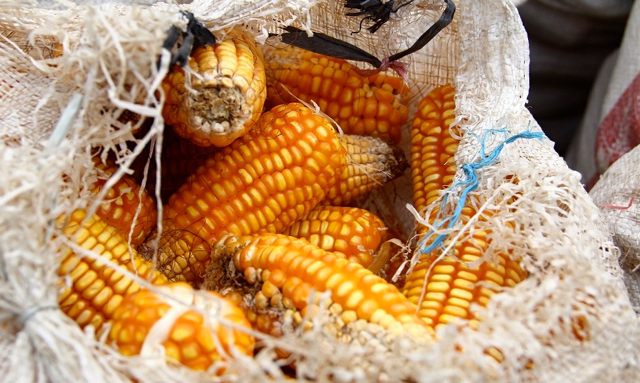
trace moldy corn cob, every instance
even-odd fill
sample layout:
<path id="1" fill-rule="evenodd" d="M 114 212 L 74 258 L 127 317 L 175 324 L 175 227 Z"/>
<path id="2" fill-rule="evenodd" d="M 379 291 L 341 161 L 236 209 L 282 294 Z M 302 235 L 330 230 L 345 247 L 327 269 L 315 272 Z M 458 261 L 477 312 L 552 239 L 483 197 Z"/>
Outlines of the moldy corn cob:
<path id="1" fill-rule="evenodd" d="M 59 296 L 59 302 L 61 310 L 83 327 L 92 324 L 99 335 L 102 330 L 102 326 L 112 318 L 116 309 L 120 306 L 124 298 L 140 289 L 140 285 L 128 277 L 123 275 L 101 261 L 79 255 L 67 247 L 62 247 L 61 262 L 58 273 L 61 278 Z M 57 221 L 57 225 L 64 234 L 84 249 L 98 253 L 102 257 L 155 284 L 167 283 L 167 279 L 158 272 L 153 272 L 151 264 L 135 253 L 130 254 L 126 241 L 116 231 L 96 215 L 87 218 L 84 210 L 76 210 L 69 216 L 62 216 Z"/>
<path id="2" fill-rule="evenodd" d="M 325 250 L 330 251 L 364 267 L 368 267 L 373 261 L 373 255 L 380 245 L 383 237 L 385 225 L 377 216 L 363 209 L 352 207 L 317 206 L 282 232 L 282 234 L 305 239 L 311 243 Z"/>
<path id="3" fill-rule="evenodd" d="M 128 239 L 131 231 L 131 245 L 135 247 L 143 243 L 147 236 L 157 223 L 157 216 L 156 203 L 147 192 L 139 186 L 133 178 L 124 174 L 107 192 L 102 203 L 96 213 L 107 224 L 114 228 L 123 238 Z M 117 166 L 111 162 L 103 163 L 95 156 L 94 165 L 102 172 L 92 190 L 96 194 L 100 193 L 108 179 L 118 170 Z M 140 211 L 135 222 L 134 218 L 139 206 Z"/>
<path id="4" fill-rule="evenodd" d="M 196 370 L 207 370 L 214 362 L 232 359 L 236 353 L 252 356 L 255 344 L 254 337 L 241 329 L 251 330 L 251 326 L 241 310 L 230 300 L 210 291 L 204 291 L 197 293 L 186 283 L 179 282 L 157 287 L 160 292 L 175 299 L 174 301 L 151 290 L 143 289 L 126 297 L 113 315 L 113 324 L 107 340 L 112 344 L 125 356 L 140 354 L 145 342 L 158 345 L 162 345 L 168 358 Z M 220 322 L 220 318 L 241 328 L 232 328 Z M 216 298 L 211 302 L 205 299 L 204 293 Z M 203 316 L 201 312 L 191 309 L 190 305 L 200 309 L 207 315 Z"/>
<path id="5" fill-rule="evenodd" d="M 457 318 L 475 321 L 475 314 L 469 309 L 473 302 L 485 307 L 491 296 L 504 287 L 512 287 L 527 277 L 526 272 L 521 269 L 518 262 L 511 260 L 508 254 L 498 254 L 496 263 L 483 262 L 478 268 L 472 269 L 467 265 L 480 259 L 488 245 L 486 231 L 474 229 L 470 238 L 457 241 L 453 248 L 453 253 L 459 261 L 447 256 L 433 265 L 439 254 L 437 250 L 421 255 L 419 262 L 406 279 L 403 292 L 411 302 L 419 305 L 419 316 L 433 327 L 450 322 Z M 414 206 L 420 212 L 439 199 L 438 191 L 442 190 L 450 185 L 455 174 L 454 156 L 458 146 L 458 140 L 451 136 L 450 125 L 454 118 L 454 90 L 448 85 L 434 90 L 421 101 L 412 126 L 411 156 L 412 178 L 414 189 Z M 466 205 L 462 210 L 461 220 L 463 224 L 475 214 L 476 210 Z M 439 210 L 435 208 L 428 219 L 433 223 Z M 427 229 L 419 229 L 418 233 L 425 233 Z"/>
<path id="6" fill-rule="evenodd" d="M 328 121 L 303 105 L 294 103 L 277 107 L 263 114 L 256 125 L 256 129 L 221 150 L 203 164 L 170 199 L 164 210 L 164 229 L 159 251 L 159 264 L 164 273 L 172 280 L 188 281 L 194 283 L 202 281 L 206 266 L 210 259 L 211 244 L 228 234 L 240 236 L 256 234 L 262 232 L 280 232 L 314 207 L 335 183 L 338 175 L 346 163 L 346 155 L 335 131 Z"/>
<path id="7" fill-rule="evenodd" d="M 322 55 L 287 45 L 275 48 L 269 47 L 264 48 L 268 88 L 267 105 L 272 105 L 296 101 L 296 97 L 305 102 L 315 101 L 322 112 L 334 119 L 342 128 L 345 134 L 368 135 L 398 144 L 401 139 L 401 127 L 408 119 L 408 106 L 410 91 L 401 78 L 381 73 L 368 77 L 360 75 L 355 67 L 344 60 Z"/>
<path id="8" fill-rule="evenodd" d="M 188 66 L 195 74 L 190 75 L 188 83 L 198 94 L 187 91 L 185 70 L 177 66 L 166 76 L 162 84 L 166 97 L 163 109 L 163 116 L 166 122 L 173 127 L 178 134 L 201 146 L 226 146 L 236 138 L 246 133 L 256 121 L 262 111 L 266 94 L 266 87 L 264 65 L 262 54 L 250 34 L 234 31 L 213 46 L 198 47 L 189 59 Z"/>

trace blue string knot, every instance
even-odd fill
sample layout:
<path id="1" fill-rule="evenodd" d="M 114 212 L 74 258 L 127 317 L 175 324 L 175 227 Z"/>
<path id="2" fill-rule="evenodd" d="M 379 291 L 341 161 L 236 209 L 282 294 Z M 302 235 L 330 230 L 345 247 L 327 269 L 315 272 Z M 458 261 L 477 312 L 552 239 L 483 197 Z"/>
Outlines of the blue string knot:
<path id="1" fill-rule="evenodd" d="M 508 137 L 509 131 L 504 127 L 501 129 L 490 129 L 485 132 L 480 142 L 479 162 L 463 164 L 461 167 L 465 179 L 457 181 L 450 186 L 448 190 L 450 191 L 459 186 L 464 186 L 452 215 L 449 218 L 442 215 L 447 203 L 449 193 L 446 194 L 440 204 L 439 210 L 433 226 L 438 229 L 448 222 L 446 229 L 452 229 L 459 219 L 469 193 L 476 190 L 479 184 L 478 172 L 484 167 L 493 165 L 498 159 L 500 153 L 506 145 L 520 139 L 542 139 L 546 138 L 543 132 L 536 132 L 529 130 Z M 424 247 L 424 244 L 436 234 L 431 229 L 420 241 L 419 246 L 423 254 L 427 254 L 440 246 L 448 234 L 439 234 L 428 246 Z M 487 155 L 486 152 L 486 143 L 489 136 L 495 134 L 504 134 L 506 138 Z"/>

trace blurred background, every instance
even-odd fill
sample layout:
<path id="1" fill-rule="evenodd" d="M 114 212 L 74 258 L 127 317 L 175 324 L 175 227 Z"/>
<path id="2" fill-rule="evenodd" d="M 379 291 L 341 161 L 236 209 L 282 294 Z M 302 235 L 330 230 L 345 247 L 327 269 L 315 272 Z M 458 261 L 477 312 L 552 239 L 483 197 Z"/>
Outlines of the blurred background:
<path id="1" fill-rule="evenodd" d="M 595 134 L 601 118 L 600 108 L 622 39 L 628 17 L 634 0 L 527 0 L 517 7 L 529 36 L 531 55 L 530 78 L 531 84 L 528 107 L 548 137 L 556 143 L 555 148 L 571 167 L 583 174 L 582 182 L 586 184 L 595 177 Z"/>

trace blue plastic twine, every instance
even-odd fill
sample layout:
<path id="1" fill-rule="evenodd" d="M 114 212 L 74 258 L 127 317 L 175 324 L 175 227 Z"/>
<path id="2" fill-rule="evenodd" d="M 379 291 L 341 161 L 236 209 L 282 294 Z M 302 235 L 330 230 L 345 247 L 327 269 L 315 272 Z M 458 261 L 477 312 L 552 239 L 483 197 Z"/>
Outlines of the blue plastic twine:
<path id="1" fill-rule="evenodd" d="M 506 135 L 510 132 L 504 128 L 502 129 L 491 129 L 485 132 L 481 141 L 480 154 L 480 161 L 475 163 L 463 164 L 461 167 L 467 179 L 458 181 L 451 185 L 449 190 L 461 185 L 465 186 L 460 195 L 458 203 L 450 217 L 445 218 L 441 217 L 442 212 L 445 208 L 449 194 L 446 194 L 441 202 L 439 211 L 433 226 L 440 228 L 444 223 L 448 222 L 447 229 L 452 228 L 459 219 L 469 193 L 477 189 L 479 183 L 478 172 L 481 168 L 494 164 L 498 159 L 500 153 L 506 145 L 518 139 L 543 139 L 547 137 L 541 132 L 533 132 L 529 130 L 512 136 L 507 138 L 495 148 L 486 156 L 485 145 L 489 134 L 495 134 L 502 133 Z M 421 249 L 422 254 L 429 253 L 442 244 L 448 234 L 439 234 L 429 246 Z M 420 241 L 420 248 L 430 238 L 435 234 L 431 229 L 424 238 Z"/>

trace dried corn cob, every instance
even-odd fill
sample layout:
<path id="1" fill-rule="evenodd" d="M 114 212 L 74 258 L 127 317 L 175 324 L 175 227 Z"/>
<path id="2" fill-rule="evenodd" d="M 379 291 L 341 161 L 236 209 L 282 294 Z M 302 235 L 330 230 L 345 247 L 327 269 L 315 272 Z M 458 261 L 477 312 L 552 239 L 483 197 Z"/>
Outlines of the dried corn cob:
<path id="1" fill-rule="evenodd" d="M 352 135 L 344 135 L 340 140 L 347 153 L 347 165 L 341 173 L 338 182 L 329 191 L 321 203 L 327 205 L 339 206 L 348 204 L 356 198 L 369 192 L 402 175 L 408 166 L 402 150 L 393 144 L 389 144 L 377 138 Z"/>
<path id="2" fill-rule="evenodd" d="M 157 216 L 156 203 L 145 190 L 140 187 L 132 177 L 124 175 L 107 191 L 103 202 L 96 213 L 107 224 L 115 229 L 123 238 L 128 239 L 131 231 L 131 245 L 135 247 L 143 243 L 146 238 L 157 223 Z M 102 172 L 92 190 L 95 194 L 99 193 L 107 181 L 117 170 L 117 166 L 111 162 L 103 163 L 95 156 L 94 161 L 97 168 Z M 134 223 L 134 217 L 139 206 L 140 211 Z"/>
<path id="3" fill-rule="evenodd" d="M 190 75 L 189 85 L 198 92 L 196 96 L 186 89 L 185 71 L 177 66 L 165 78 L 162 85 L 164 91 L 167 96 L 163 110 L 163 116 L 166 122 L 173 127 L 178 134 L 201 146 L 226 146 L 236 138 L 246 133 L 256 121 L 262 111 L 266 96 L 264 64 L 262 54 L 250 35 L 235 31 L 213 46 L 199 47 L 189 59 L 189 68 L 198 75 Z"/>
<path id="4" fill-rule="evenodd" d="M 296 97 L 305 102 L 315 101 L 321 110 L 337 122 L 347 134 L 368 135 L 396 143 L 400 143 L 402 126 L 408 119 L 408 104 L 411 92 L 401 79 L 381 73 L 368 77 L 360 75 L 347 61 L 315 53 L 290 46 L 282 48 L 265 47 L 265 58 L 268 86 L 268 105 L 276 105 L 280 103 L 296 101 Z"/>
<path id="5" fill-rule="evenodd" d="M 299 319 L 307 314 L 307 310 L 314 310 L 314 302 L 309 302 L 311 291 L 315 290 L 319 292 L 331 291 L 332 305 L 345 324 L 362 319 L 392 330 L 413 331 L 417 333 L 428 333 L 428 328 L 415 314 L 415 307 L 394 287 L 358 264 L 350 262 L 303 240 L 279 234 L 263 234 L 250 241 L 233 256 L 233 262 L 238 271 L 243 273 L 249 283 L 263 282 L 261 290 L 255 297 L 255 305 L 261 310 L 273 304 L 290 309 L 300 310 Z"/>
<path id="6" fill-rule="evenodd" d="M 471 269 L 468 264 L 478 261 L 487 247 L 487 231 L 475 230 L 469 239 L 457 241 L 452 252 L 459 261 L 447 256 L 432 266 L 439 255 L 437 251 L 421 255 L 419 263 L 407 277 L 403 292 L 409 300 L 419 306 L 419 316 L 433 327 L 450 322 L 457 318 L 475 321 L 475 314 L 470 309 L 471 303 L 477 303 L 482 306 L 486 305 L 490 297 L 503 287 L 512 287 L 527 277 L 525 273 L 520 267 L 518 262 L 511 260 L 508 254 L 498 254 L 498 264 L 485 262 L 479 268 Z M 449 85 L 433 90 L 419 105 L 419 109 L 412 126 L 411 162 L 414 191 L 414 205 L 419 212 L 439 198 L 438 191 L 449 186 L 455 173 L 454 157 L 459 142 L 450 134 L 450 125 L 454 117 L 455 105 L 453 101 L 454 91 Z M 462 209 L 461 221 L 464 223 L 475 214 L 475 210 L 467 206 Z M 432 210 L 429 220 L 433 224 L 438 208 Z M 423 233 L 428 230 L 418 230 Z"/>
<path id="7" fill-rule="evenodd" d="M 61 309 L 82 327 L 92 324 L 99 334 L 104 323 L 110 321 L 116 309 L 126 296 L 140 290 L 140 285 L 100 261 L 76 254 L 70 249 L 65 247 L 62 252 L 62 261 L 58 273 L 61 278 L 59 301 Z M 63 227 L 63 233 L 85 249 L 98 253 L 102 257 L 155 284 L 161 284 L 168 281 L 161 273 L 151 271 L 153 266 L 136 253 L 130 254 L 125 240 L 112 228 L 96 215 L 87 219 L 85 211 L 76 210 L 69 217 L 63 216 L 57 220 L 57 224 Z"/>
<path id="8" fill-rule="evenodd" d="M 251 335 L 237 328 L 227 327 L 221 320 L 241 328 L 250 329 L 250 325 L 241 309 L 231 301 L 214 292 L 200 292 L 217 298 L 212 302 L 199 295 L 187 283 L 171 283 L 157 288 L 163 295 L 158 294 L 151 290 L 143 289 L 126 297 L 113 315 L 113 325 L 109 334 L 109 341 L 115 345 L 123 355 L 127 356 L 140 354 L 144 343 L 151 342 L 163 346 L 167 357 L 195 370 L 207 370 L 214 362 L 231 359 L 236 352 L 252 356 L 256 340 Z M 172 296 L 177 302 L 168 299 L 165 295 Z M 208 315 L 203 317 L 202 311 Z M 200 310 L 195 311 L 191 306 Z"/>
<path id="9" fill-rule="evenodd" d="M 263 114 L 253 131 L 217 153 L 195 172 L 170 200 L 164 211 L 164 229 L 160 252 L 160 264 L 169 279 L 193 282 L 201 281 L 210 258 L 211 244 L 227 234 L 246 235 L 264 232 L 280 232 L 315 206 L 335 183 L 338 174 L 346 163 L 346 156 L 335 131 L 328 121 L 303 105 L 294 103 L 277 107 Z"/>
<path id="10" fill-rule="evenodd" d="M 341 255 L 352 262 L 368 267 L 373 261 L 373 255 L 381 243 L 383 233 L 381 229 L 385 227 L 384 223 L 375 215 L 365 210 L 353 207 L 340 207 L 318 206 L 302 217 L 282 232 L 283 234 L 298 238 L 303 238 L 325 250 Z"/>
<path id="11" fill-rule="evenodd" d="M 439 191 L 443 190 L 450 185 L 456 172 L 454 157 L 458 147 L 458 141 L 454 136 L 459 134 L 459 128 L 450 125 L 455 117 L 454 89 L 449 84 L 435 89 L 424 98 L 420 102 L 412 124 L 411 137 L 411 174 L 413 185 L 413 203 L 418 213 L 439 198 Z"/>

